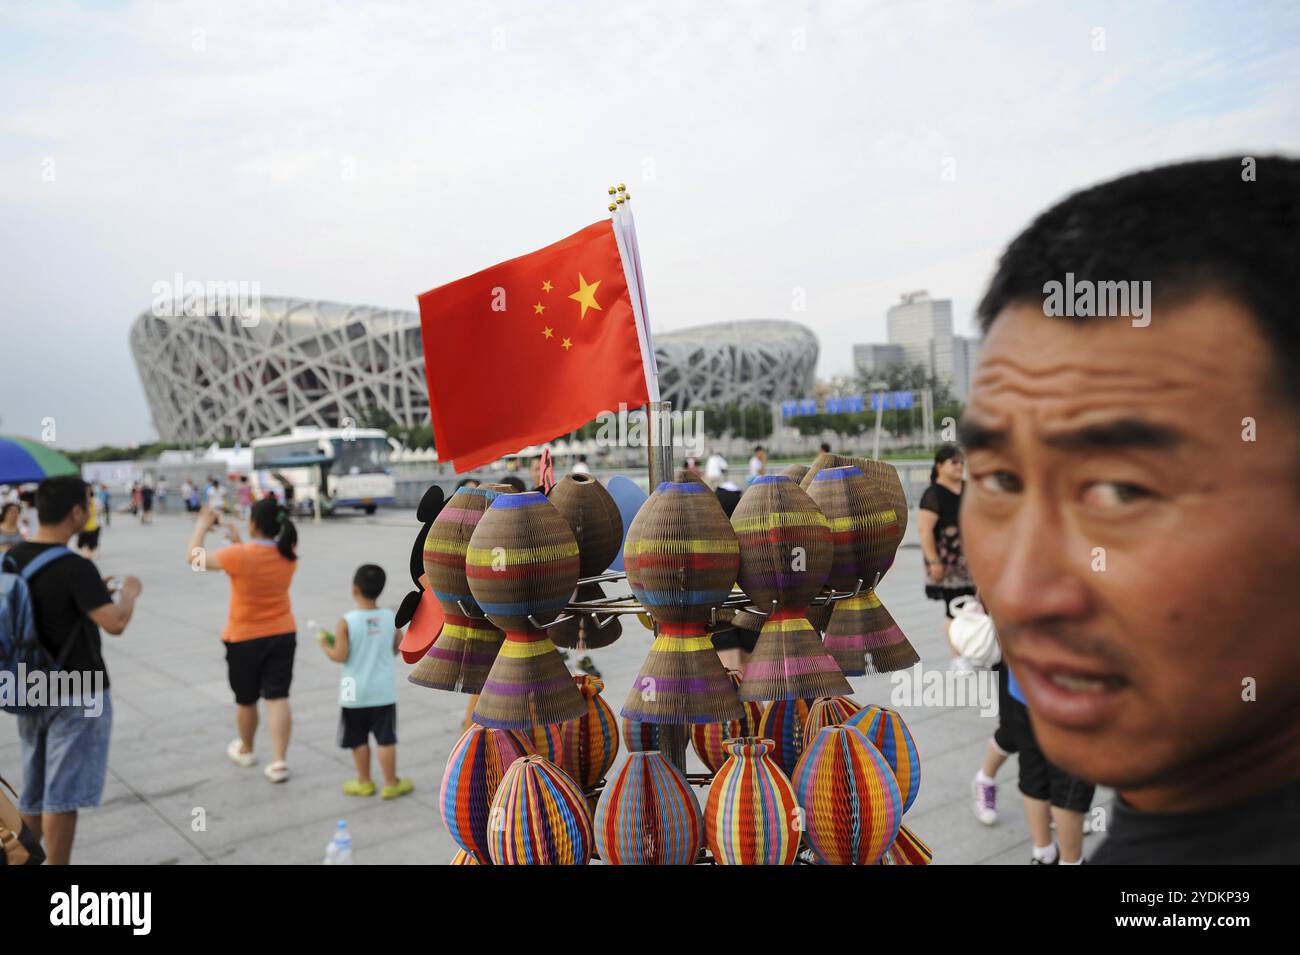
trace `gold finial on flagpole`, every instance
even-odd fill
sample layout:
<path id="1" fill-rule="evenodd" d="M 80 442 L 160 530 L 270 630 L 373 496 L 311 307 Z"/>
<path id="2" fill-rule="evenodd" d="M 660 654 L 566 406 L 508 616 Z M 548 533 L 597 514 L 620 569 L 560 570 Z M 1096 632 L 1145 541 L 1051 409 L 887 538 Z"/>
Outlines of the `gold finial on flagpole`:
<path id="1" fill-rule="evenodd" d="M 617 209 L 617 205 L 614 203 L 610 203 L 607 209 L 611 212 L 615 212 Z"/>
<path id="2" fill-rule="evenodd" d="M 618 192 L 622 193 L 626 191 L 626 187 L 624 183 L 619 183 L 617 187 Z"/>
<path id="3" fill-rule="evenodd" d="M 629 202 L 631 197 L 630 193 L 625 193 L 623 194 L 623 198 Z"/>
<path id="4" fill-rule="evenodd" d="M 619 195 L 616 200 L 616 204 L 622 205 L 626 201 L 624 196 Z"/>
<path id="5" fill-rule="evenodd" d="M 616 187 L 612 185 L 608 187 L 608 194 L 613 196 L 616 192 Z"/>

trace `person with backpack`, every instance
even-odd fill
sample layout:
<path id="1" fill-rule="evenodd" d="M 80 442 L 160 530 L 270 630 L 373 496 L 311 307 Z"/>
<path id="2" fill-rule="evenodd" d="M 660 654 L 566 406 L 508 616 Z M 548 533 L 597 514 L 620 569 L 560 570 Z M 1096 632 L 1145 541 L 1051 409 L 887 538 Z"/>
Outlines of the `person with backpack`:
<path id="1" fill-rule="evenodd" d="M 43 479 L 35 494 L 38 528 L 32 538 L 8 550 L 0 567 L 0 666 L 16 675 L 20 670 L 67 671 L 96 689 L 75 699 L 48 699 L 40 705 L 5 705 L 17 713 L 23 763 L 23 786 L 19 801 L 20 815 L 37 840 L 43 840 L 50 865 L 69 863 L 79 810 L 99 805 L 105 781 L 112 715 L 109 681 L 101 650 L 100 628 L 115 636 L 123 633 L 130 621 L 142 584 L 134 575 L 123 578 L 118 602 L 113 601 L 108 580 L 101 577 L 93 562 L 67 548 L 68 541 L 83 529 L 90 515 L 89 485 L 79 477 L 66 475 Z"/>

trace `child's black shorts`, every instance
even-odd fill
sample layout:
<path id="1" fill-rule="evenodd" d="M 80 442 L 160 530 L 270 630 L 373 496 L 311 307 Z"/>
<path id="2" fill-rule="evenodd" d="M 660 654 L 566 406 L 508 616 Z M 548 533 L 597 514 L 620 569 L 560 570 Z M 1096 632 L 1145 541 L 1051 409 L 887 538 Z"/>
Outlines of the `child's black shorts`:
<path id="1" fill-rule="evenodd" d="M 1019 761 L 1019 790 L 1030 798 L 1047 801 L 1056 808 L 1083 813 L 1090 809 L 1096 785 L 1071 775 L 1049 762 L 1039 747 L 1031 725 L 1027 706 L 1008 696 L 1009 707 L 1002 719 L 1008 727 L 1015 743 Z"/>
<path id="2" fill-rule="evenodd" d="M 372 733 L 377 744 L 383 746 L 396 745 L 396 703 L 382 706 L 372 707 L 341 707 L 338 731 L 338 746 L 347 749 L 353 749 L 367 744 Z"/>

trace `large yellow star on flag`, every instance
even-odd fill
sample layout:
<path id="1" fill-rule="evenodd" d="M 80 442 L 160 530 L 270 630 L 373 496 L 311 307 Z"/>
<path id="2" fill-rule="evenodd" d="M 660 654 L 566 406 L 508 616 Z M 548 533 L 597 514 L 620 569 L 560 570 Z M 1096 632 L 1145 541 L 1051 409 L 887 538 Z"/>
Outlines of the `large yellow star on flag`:
<path id="1" fill-rule="evenodd" d="M 586 311 L 590 308 L 598 310 L 603 310 L 596 300 L 595 293 L 601 283 L 601 279 L 589 285 L 583 275 L 579 272 L 579 289 L 567 297 L 578 302 L 581 306 L 580 320 L 585 318 Z"/>

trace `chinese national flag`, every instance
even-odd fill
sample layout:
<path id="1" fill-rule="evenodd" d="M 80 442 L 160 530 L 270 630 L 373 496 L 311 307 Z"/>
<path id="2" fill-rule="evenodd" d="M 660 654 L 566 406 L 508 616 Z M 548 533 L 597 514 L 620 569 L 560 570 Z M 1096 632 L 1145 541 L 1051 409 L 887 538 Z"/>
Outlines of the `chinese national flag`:
<path id="1" fill-rule="evenodd" d="M 470 470 L 529 445 L 543 442 L 582 426 L 604 411 L 617 411 L 620 401 L 632 409 L 648 402 L 648 392 L 635 318 L 612 223 L 606 219 L 551 245 L 419 295 L 424 356 L 436 450 L 441 460 L 453 459 L 457 473 Z"/>

